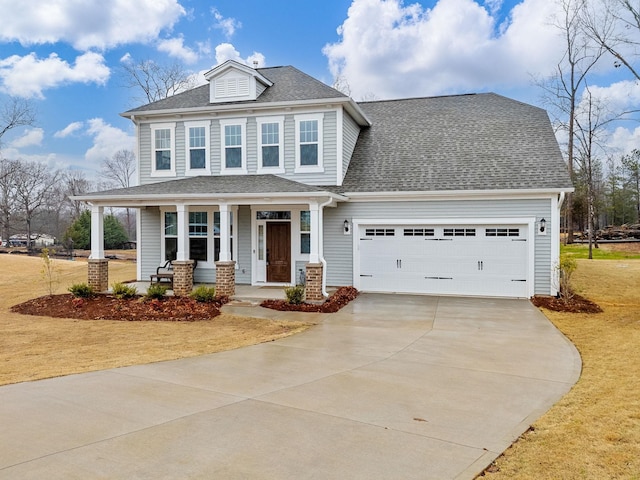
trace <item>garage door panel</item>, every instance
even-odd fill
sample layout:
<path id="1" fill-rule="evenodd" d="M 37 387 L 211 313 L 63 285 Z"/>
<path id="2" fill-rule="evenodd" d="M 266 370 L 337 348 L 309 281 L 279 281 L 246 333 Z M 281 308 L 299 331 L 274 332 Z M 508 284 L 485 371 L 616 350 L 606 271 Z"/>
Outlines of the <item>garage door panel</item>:
<path id="1" fill-rule="evenodd" d="M 416 226 L 405 226 L 361 227 L 359 243 L 360 267 L 360 289 L 367 291 L 498 296 L 517 297 L 527 296 L 527 281 L 528 255 L 527 227 L 523 225 L 490 226 L 476 225 L 448 226 L 420 225 Z"/>

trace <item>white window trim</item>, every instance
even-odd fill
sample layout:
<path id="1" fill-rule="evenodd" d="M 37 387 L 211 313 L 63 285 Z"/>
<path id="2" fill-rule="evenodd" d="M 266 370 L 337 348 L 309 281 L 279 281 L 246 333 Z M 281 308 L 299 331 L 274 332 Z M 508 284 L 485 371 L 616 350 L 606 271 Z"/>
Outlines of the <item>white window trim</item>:
<path id="1" fill-rule="evenodd" d="M 176 177 L 176 160 L 175 137 L 176 125 L 174 121 L 169 123 L 151 124 L 151 177 Z M 156 157 L 155 132 L 158 130 L 163 130 L 165 129 L 169 129 L 171 134 L 170 142 L 171 164 L 171 168 L 168 170 L 156 170 Z"/>
<path id="2" fill-rule="evenodd" d="M 185 148 L 185 176 L 195 176 L 205 174 L 210 174 L 210 140 L 211 120 L 202 121 L 184 122 Z M 196 127 L 205 127 L 205 167 L 193 169 L 190 166 L 190 150 L 191 150 L 189 137 L 189 129 Z"/>
<path id="3" fill-rule="evenodd" d="M 207 212 L 207 236 L 202 238 L 207 238 L 207 257 L 211 260 L 198 262 L 198 268 L 209 269 L 215 269 L 215 258 L 214 260 L 215 248 L 214 213 L 219 212 L 219 208 L 214 206 L 202 206 L 192 205 L 187 208 L 187 217 L 190 212 Z M 238 251 L 238 236 L 237 232 L 238 218 L 238 206 L 230 206 L 229 211 L 233 214 L 234 232 L 231 238 L 232 248 L 232 252 L 231 260 L 236 261 L 236 269 L 238 269 L 237 261 Z M 176 212 L 176 209 L 171 207 L 160 207 L 161 217 L 161 264 L 164 263 L 165 253 L 165 212 Z M 170 235 L 171 238 L 177 238 L 177 236 Z M 190 236 L 185 240 L 189 241 Z"/>
<path id="4" fill-rule="evenodd" d="M 257 118 L 258 161 L 257 172 L 259 174 L 285 173 L 284 162 L 284 116 L 275 116 L 273 117 L 263 117 Z M 279 157 L 278 166 L 264 167 L 262 165 L 262 149 L 263 145 L 262 140 L 262 124 L 273 123 L 278 124 L 278 139 Z"/>
<path id="5" fill-rule="evenodd" d="M 295 115 L 295 159 L 296 163 L 294 173 L 311 173 L 324 172 L 323 161 L 323 141 L 324 133 L 323 124 L 324 114 L 320 113 L 315 114 L 307 114 Z M 301 165 L 300 146 L 300 121 L 316 120 L 318 123 L 318 165 Z"/>
<path id="6" fill-rule="evenodd" d="M 221 160 L 221 174 L 226 175 L 243 174 L 247 174 L 247 152 L 246 129 L 247 118 L 238 118 L 236 119 L 226 119 L 220 120 Z M 241 168 L 227 168 L 226 164 L 225 127 L 231 125 L 241 125 Z"/>

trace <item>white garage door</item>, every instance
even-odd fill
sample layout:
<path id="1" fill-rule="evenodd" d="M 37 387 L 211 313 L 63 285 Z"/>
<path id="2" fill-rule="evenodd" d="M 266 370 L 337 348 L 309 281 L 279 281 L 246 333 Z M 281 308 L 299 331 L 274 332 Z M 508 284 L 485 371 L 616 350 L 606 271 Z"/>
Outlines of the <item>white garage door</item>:
<path id="1" fill-rule="evenodd" d="M 359 262 L 359 288 L 364 291 L 470 295 L 512 297 L 527 297 L 528 233 L 527 225 L 419 225 L 395 226 L 361 225 L 358 232 Z"/>

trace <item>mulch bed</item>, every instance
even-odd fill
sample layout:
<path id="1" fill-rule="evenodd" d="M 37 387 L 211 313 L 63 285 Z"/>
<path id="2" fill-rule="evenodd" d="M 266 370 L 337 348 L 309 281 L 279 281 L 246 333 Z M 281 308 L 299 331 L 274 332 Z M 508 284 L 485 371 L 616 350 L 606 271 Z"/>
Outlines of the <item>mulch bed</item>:
<path id="1" fill-rule="evenodd" d="M 335 313 L 350 302 L 356 298 L 358 294 L 358 290 L 353 287 L 341 287 L 322 304 L 310 304 L 306 303 L 298 304 L 291 304 L 284 300 L 266 300 L 261 303 L 262 307 L 268 308 L 281 311 L 293 311 L 319 313 Z"/>
<path id="2" fill-rule="evenodd" d="M 228 302 L 228 297 L 218 297 L 215 302 L 207 303 L 200 303 L 188 297 L 166 297 L 162 299 L 146 299 L 140 296 L 127 299 L 120 299 L 108 294 L 100 294 L 87 299 L 74 297 L 70 294 L 61 294 L 36 298 L 12 307 L 10 311 L 21 314 L 87 320 L 151 321 L 195 321 L 208 320 L 220 314 L 220 307 Z"/>
<path id="3" fill-rule="evenodd" d="M 552 311 L 576 313 L 601 313 L 602 311 L 601 307 L 595 303 L 577 294 L 573 294 L 572 298 L 567 301 L 565 299 L 548 296 L 534 296 L 531 300 L 536 307 L 541 307 Z"/>

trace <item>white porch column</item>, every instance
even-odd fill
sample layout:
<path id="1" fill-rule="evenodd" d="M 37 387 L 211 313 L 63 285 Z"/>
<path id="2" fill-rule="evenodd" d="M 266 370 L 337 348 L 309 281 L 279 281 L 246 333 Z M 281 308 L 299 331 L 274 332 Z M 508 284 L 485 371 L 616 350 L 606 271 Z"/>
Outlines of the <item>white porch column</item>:
<path id="1" fill-rule="evenodd" d="M 91 252 L 90 259 L 104 259 L 104 207 L 95 205 L 92 205 L 91 210 Z"/>
<path id="2" fill-rule="evenodd" d="M 221 203 L 219 206 L 220 214 L 220 248 L 219 261 L 224 262 L 231 261 L 230 236 L 229 205 L 225 203 Z"/>
<path id="3" fill-rule="evenodd" d="M 321 234 L 319 210 L 319 206 L 317 202 L 313 202 L 309 204 L 310 214 L 310 248 L 309 263 L 315 264 L 320 262 L 320 236 Z"/>
<path id="4" fill-rule="evenodd" d="M 176 260 L 181 261 L 189 260 L 188 243 L 189 229 L 188 214 L 188 210 L 187 206 L 183 204 L 176 205 L 177 217 L 177 245 Z"/>

